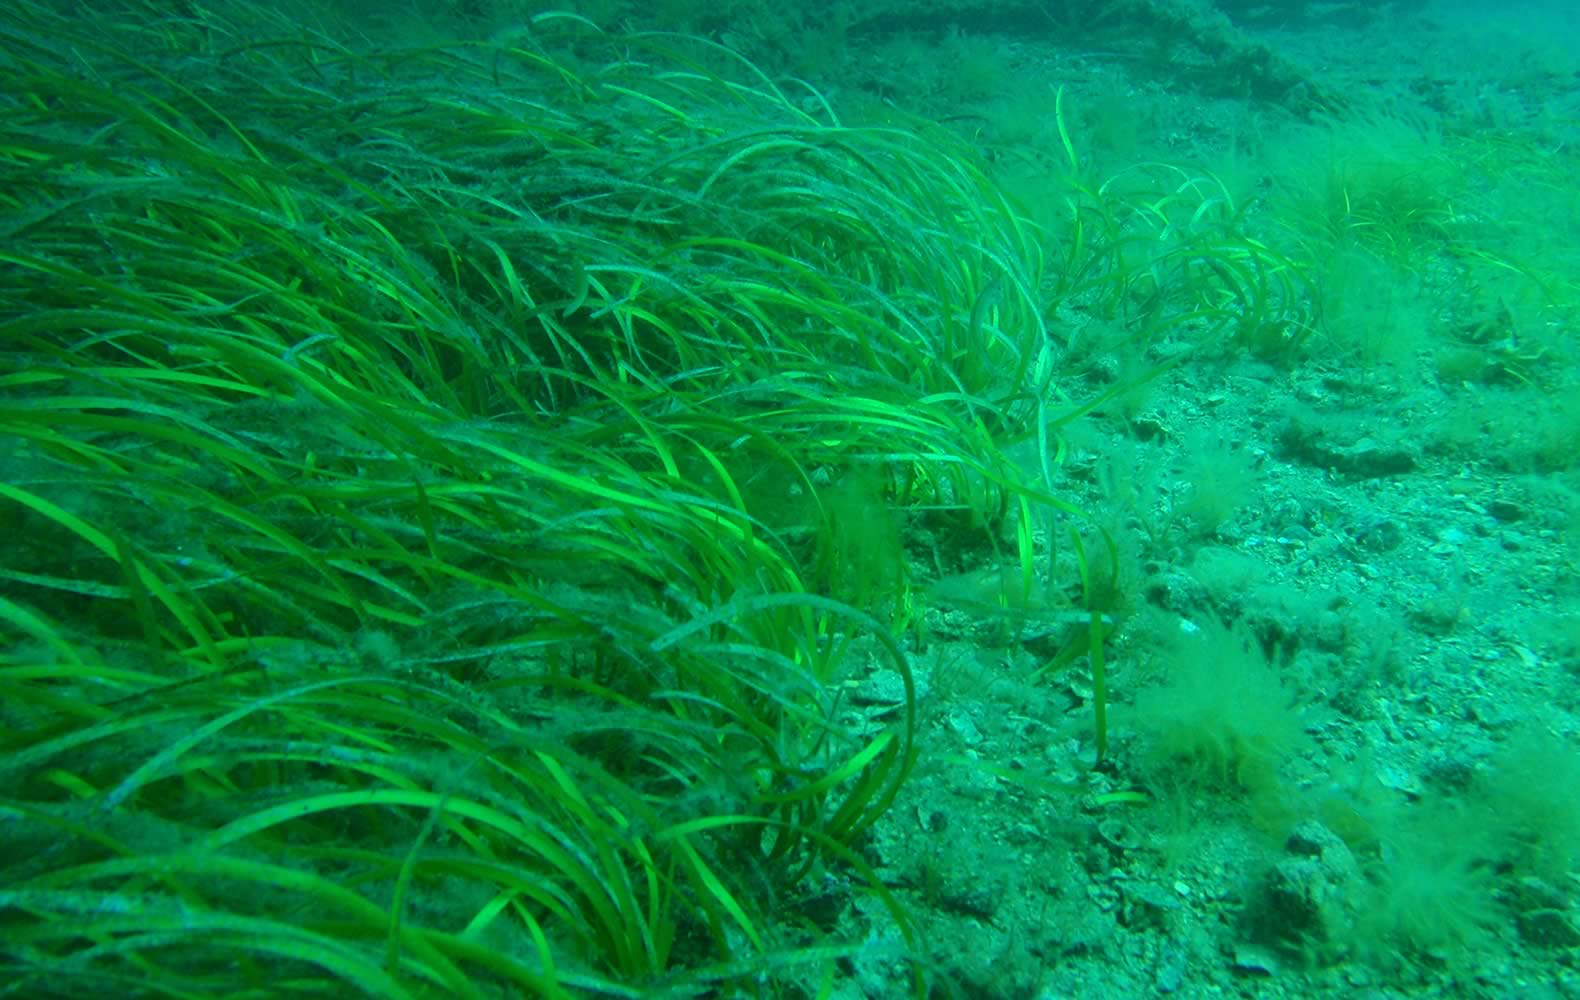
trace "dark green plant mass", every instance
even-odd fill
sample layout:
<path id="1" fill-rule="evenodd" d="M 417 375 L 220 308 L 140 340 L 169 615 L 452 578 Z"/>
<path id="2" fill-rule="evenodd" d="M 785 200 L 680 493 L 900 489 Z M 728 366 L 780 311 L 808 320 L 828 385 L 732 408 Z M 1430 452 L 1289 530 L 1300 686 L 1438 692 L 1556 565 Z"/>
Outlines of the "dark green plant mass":
<path id="1" fill-rule="evenodd" d="M 243 8 L 156 18 L 122 5 L 89 22 L 22 1 L 0 14 L 0 527 L 0 808 L 7 844 L 0 894 L 0 980 L 20 995 L 692 996 L 734 984 L 814 980 L 853 945 L 826 935 L 849 893 L 870 892 L 909 924 L 857 852 L 906 779 L 915 757 L 915 695 L 896 613 L 905 596 L 904 507 L 969 511 L 968 522 L 1017 532 L 1028 561 L 1031 524 L 1060 501 L 1001 456 L 996 442 L 1035 436 L 1049 399 L 1038 246 L 971 156 L 936 136 L 843 126 L 815 91 L 788 92 L 718 45 L 658 34 L 615 38 L 570 15 L 539 16 L 517 44 L 356 47 Z M 904 701 L 876 726 L 840 721 L 838 691 L 870 669 L 900 677 Z"/>

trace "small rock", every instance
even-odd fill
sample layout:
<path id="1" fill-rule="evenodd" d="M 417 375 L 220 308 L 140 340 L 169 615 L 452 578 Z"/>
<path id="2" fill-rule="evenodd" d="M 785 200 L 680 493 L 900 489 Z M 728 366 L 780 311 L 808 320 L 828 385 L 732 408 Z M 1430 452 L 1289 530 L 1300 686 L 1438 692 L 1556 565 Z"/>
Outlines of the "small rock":
<path id="1" fill-rule="evenodd" d="M 960 739 L 963 744 L 969 747 L 974 747 L 982 743 L 984 739 L 983 735 L 970 714 L 956 707 L 950 711 L 946 717 L 946 722 L 948 726 Z"/>
<path id="2" fill-rule="evenodd" d="M 1536 909 L 1516 914 L 1516 925 L 1521 938 L 1530 944 L 1545 948 L 1568 949 L 1580 947 L 1580 928 L 1571 914 L 1563 910 L 1549 909 Z"/>
<path id="3" fill-rule="evenodd" d="M 1280 967 L 1277 957 L 1268 949 L 1256 945 L 1243 943 L 1237 945 L 1234 950 L 1233 967 L 1237 972 L 1269 977 L 1276 975 Z"/>
<path id="4" fill-rule="evenodd" d="M 1515 914 L 1516 926 L 1521 938 L 1529 943 L 1540 947 L 1566 949 L 1580 947 L 1580 923 L 1563 892 L 1540 878 L 1528 876 L 1521 879 L 1510 892 L 1508 901 Z"/>
<path id="5" fill-rule="evenodd" d="M 1354 542 L 1363 550 L 1372 553 L 1384 553 L 1397 549 L 1404 539 L 1404 531 L 1398 521 L 1387 518 L 1379 518 L 1358 526 L 1353 533 Z"/>
<path id="6" fill-rule="evenodd" d="M 1521 505 L 1509 500 L 1500 498 L 1489 501 L 1486 506 L 1486 512 L 1499 521 L 1506 523 L 1522 520 L 1526 515 L 1525 509 Z"/>

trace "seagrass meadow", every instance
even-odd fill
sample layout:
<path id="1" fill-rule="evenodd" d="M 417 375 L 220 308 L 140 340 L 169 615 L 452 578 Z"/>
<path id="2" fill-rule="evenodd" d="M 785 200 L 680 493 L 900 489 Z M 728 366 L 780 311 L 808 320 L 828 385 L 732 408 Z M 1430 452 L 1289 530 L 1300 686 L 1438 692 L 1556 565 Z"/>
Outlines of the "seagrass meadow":
<path id="1" fill-rule="evenodd" d="M 961 145 L 926 125 L 848 126 L 814 88 L 775 81 L 717 43 L 662 33 L 616 35 L 574 15 L 539 15 L 508 42 L 379 46 L 248 8 L 112 4 L 96 17 L 20 0 L 0 20 L 0 996 L 376 997 L 818 995 L 860 943 L 834 933 L 827 914 L 863 897 L 888 914 L 903 950 L 913 925 L 860 848 L 918 763 L 912 653 L 920 621 L 904 548 L 916 527 L 975 535 L 1030 585 L 1078 513 L 1057 491 L 1058 429 L 1071 412 L 1046 351 L 1044 243 Z M 895 694 L 881 711 L 850 712 L 856 681 L 880 675 Z M 896 961 L 904 990 L 925 990 L 925 969 Z"/>
<path id="2" fill-rule="evenodd" d="M 14 0 L 0 5 L 0 1000 L 87 998 L 773 998 L 777 1000 L 1172 1000 L 1571 996 L 1580 985 L 1580 234 L 1578 46 L 1553 43 L 1563 4 L 1522 42 L 1512 12 L 1441 0 L 1379 5 L 1219 0 L 727 0 L 723 3 L 499 0 Z"/>

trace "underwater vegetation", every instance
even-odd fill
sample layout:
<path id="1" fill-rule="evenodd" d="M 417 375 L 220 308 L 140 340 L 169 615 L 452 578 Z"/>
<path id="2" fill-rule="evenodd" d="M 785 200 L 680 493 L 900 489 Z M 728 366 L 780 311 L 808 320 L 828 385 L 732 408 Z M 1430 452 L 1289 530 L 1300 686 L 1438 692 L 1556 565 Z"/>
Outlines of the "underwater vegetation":
<path id="1" fill-rule="evenodd" d="M 8 854 L 0 901 L 4 980 L 24 993 L 488 995 L 694 995 L 735 982 L 822 976 L 850 946 L 826 939 L 831 920 L 858 893 L 887 905 L 902 935 L 909 921 L 857 852 L 863 833 L 887 811 L 915 761 L 915 696 L 903 639 L 908 591 L 898 533 L 912 507 L 1028 542 L 1034 512 L 1069 508 L 997 447 L 1051 424 L 1038 243 L 966 151 L 939 134 L 845 127 L 812 89 L 789 93 L 717 44 L 658 34 L 615 37 L 572 15 L 541 15 L 515 43 L 362 51 L 247 8 L 177 20 L 122 6 L 90 26 L 28 2 L 6 6 L 0 143 L 0 519 L 9 540 L 0 575 L 0 808 Z M 897 701 L 869 720 L 837 712 L 846 683 L 877 670 L 896 679 Z"/>
<path id="2" fill-rule="evenodd" d="M 1003 663 L 1027 662 L 1018 684 L 1068 687 L 1070 753 L 1103 788 L 1091 805 L 1132 810 L 1214 797 L 1278 821 L 1315 814 L 1351 854 L 1355 875 L 1324 929 L 1275 942 L 1318 958 L 1468 950 L 1501 917 L 1492 868 L 1559 885 L 1573 868 L 1576 816 L 1531 774 L 1574 779 L 1573 748 L 1537 732 L 1512 742 L 1465 797 L 1412 811 L 1347 792 L 1323 801 L 1290 791 L 1290 761 L 1315 755 L 1321 691 L 1239 613 L 1257 598 L 1222 538 L 1262 515 L 1269 452 L 1214 429 L 1167 428 L 1146 393 L 1186 359 L 1254 358 L 1270 371 L 1333 358 L 1456 386 L 1465 415 L 1438 447 L 1467 455 L 1501 432 L 1511 470 L 1571 469 L 1579 420 L 1562 373 L 1574 350 L 1555 319 L 1574 290 L 1563 260 L 1516 262 L 1509 232 L 1479 214 L 1462 146 L 1385 121 L 1324 123 L 1264 189 L 1206 169 L 1152 161 L 1099 169 L 1056 86 L 1011 102 L 1035 152 L 887 110 L 861 121 L 824 92 L 700 36 L 604 29 L 576 13 L 516 18 L 490 41 L 384 43 L 247 5 L 116 2 L 74 18 L 24 0 L 0 20 L 0 531 L 0 984 L 17 995 L 828 996 L 836 977 L 888 960 L 887 987 L 924 996 L 933 984 L 913 901 L 871 845 L 928 764 L 923 680 L 931 623 L 951 613 L 985 654 L 960 686 L 1003 684 Z M 1104 645 L 1153 643 L 1159 675 L 1129 691 L 1110 747 Z M 1164 634 L 1159 567 L 1193 558 L 1203 578 L 1195 634 Z M 950 101 L 1003 94 L 995 44 L 954 32 L 944 46 L 969 68 Z M 1066 466 L 1079 420 L 1119 413 L 1126 437 L 1084 470 Z M 1068 783 L 983 758 L 972 771 L 1048 800 Z M 1496 813 L 1502 824 L 1461 850 L 1430 852 L 1443 829 Z M 1545 428 L 1514 427 L 1506 400 L 1529 389 L 1553 400 Z M 1434 304 L 1444 283 L 1482 319 L 1456 328 Z M 1116 4 L 1056 4 L 1069 19 L 1105 21 Z M 1107 519 L 1087 519 L 1076 498 L 1107 494 Z M 1518 176 L 1496 195 L 1519 209 Z"/>

